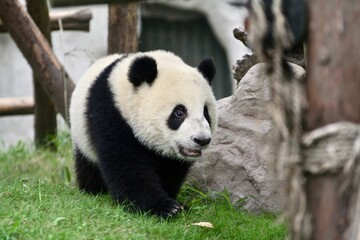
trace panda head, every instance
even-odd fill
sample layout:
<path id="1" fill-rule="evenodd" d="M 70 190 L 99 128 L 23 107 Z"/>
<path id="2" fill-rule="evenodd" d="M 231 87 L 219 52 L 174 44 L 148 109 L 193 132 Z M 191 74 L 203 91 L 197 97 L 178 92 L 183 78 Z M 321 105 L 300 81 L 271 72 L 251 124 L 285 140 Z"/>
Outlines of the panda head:
<path id="1" fill-rule="evenodd" d="M 194 160 L 200 156 L 203 150 L 209 145 L 217 123 L 216 114 L 215 99 L 211 87 L 211 82 L 215 74 L 215 67 L 212 59 L 204 59 L 196 69 L 187 65 L 178 57 L 171 53 L 162 51 L 155 51 L 143 55 L 137 56 L 130 60 L 127 77 L 129 84 L 129 88 L 126 92 L 127 97 L 123 98 L 124 102 L 119 104 L 121 112 L 129 124 L 138 140 L 143 144 L 149 148 L 164 156 L 190 161 Z"/>

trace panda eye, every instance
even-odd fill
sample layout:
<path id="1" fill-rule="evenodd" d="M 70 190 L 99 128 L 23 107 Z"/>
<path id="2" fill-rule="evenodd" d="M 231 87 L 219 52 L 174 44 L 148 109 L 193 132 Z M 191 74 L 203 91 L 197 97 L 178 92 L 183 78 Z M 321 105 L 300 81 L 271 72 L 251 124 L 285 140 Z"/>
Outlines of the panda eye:
<path id="1" fill-rule="evenodd" d="M 180 104 L 174 108 L 167 121 L 167 124 L 170 129 L 175 130 L 179 129 L 179 128 L 184 121 L 187 115 L 187 110 L 185 106 Z"/>
<path id="2" fill-rule="evenodd" d="M 177 109 L 174 113 L 175 117 L 179 118 L 180 119 L 186 118 L 185 117 L 186 113 L 181 109 Z"/>
<path id="3" fill-rule="evenodd" d="M 183 120 L 185 119 L 187 114 L 187 110 L 185 106 L 181 104 L 177 105 L 173 110 L 172 115 L 175 119 Z"/>
<path id="4" fill-rule="evenodd" d="M 204 109 L 204 113 L 203 113 L 205 118 L 211 126 L 211 121 L 207 106 L 205 104 Z"/>

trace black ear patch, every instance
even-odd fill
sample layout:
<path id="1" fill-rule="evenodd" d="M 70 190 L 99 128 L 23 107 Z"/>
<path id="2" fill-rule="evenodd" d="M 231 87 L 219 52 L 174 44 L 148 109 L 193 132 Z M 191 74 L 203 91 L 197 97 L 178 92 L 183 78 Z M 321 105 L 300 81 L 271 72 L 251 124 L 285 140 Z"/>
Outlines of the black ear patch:
<path id="1" fill-rule="evenodd" d="M 141 84 L 145 82 L 151 85 L 157 76 L 157 66 L 156 61 L 152 57 L 146 56 L 143 56 L 135 58 L 131 64 L 130 67 L 128 74 L 129 81 L 136 87 L 140 86 Z"/>
<path id="2" fill-rule="evenodd" d="M 211 86 L 211 83 L 215 75 L 216 71 L 215 65 L 213 59 L 211 58 L 207 58 L 203 59 L 197 68 L 198 70 L 209 83 Z"/>

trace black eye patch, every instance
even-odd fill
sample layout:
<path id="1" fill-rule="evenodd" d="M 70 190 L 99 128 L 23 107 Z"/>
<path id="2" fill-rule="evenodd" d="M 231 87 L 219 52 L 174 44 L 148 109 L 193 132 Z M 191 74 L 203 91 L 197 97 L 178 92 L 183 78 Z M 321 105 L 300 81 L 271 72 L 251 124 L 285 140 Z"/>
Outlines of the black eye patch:
<path id="1" fill-rule="evenodd" d="M 181 104 L 180 104 L 176 106 L 175 107 L 167 120 L 167 124 L 169 128 L 173 130 L 177 130 L 181 125 L 184 121 L 187 116 L 187 110 L 185 106 Z"/>
<path id="2" fill-rule="evenodd" d="M 205 118 L 208 122 L 211 127 L 211 121 L 208 110 L 207 106 L 205 104 L 204 109 L 204 113 L 203 114 Z"/>

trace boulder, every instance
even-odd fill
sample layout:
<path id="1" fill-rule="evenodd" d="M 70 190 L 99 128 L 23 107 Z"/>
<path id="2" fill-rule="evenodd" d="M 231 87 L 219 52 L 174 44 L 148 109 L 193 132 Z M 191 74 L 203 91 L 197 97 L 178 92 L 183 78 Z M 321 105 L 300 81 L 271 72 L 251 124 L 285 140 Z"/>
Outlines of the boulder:
<path id="1" fill-rule="evenodd" d="M 222 191 L 227 190 L 233 203 L 253 212 L 269 211 L 274 212 L 280 211 L 284 203 L 283 194 L 283 183 L 277 176 L 274 171 L 273 162 L 275 155 L 271 143 L 271 131 L 273 126 L 266 108 L 271 96 L 269 80 L 265 73 L 265 65 L 261 63 L 253 66 L 249 70 L 239 83 L 235 93 L 231 96 L 217 101 L 218 117 L 218 127 L 210 146 L 203 154 L 203 159 L 195 163 L 189 175 L 188 180 L 197 184 L 207 190 L 218 191 Z M 305 69 L 297 65 L 291 64 L 298 78 L 304 77 Z"/>

